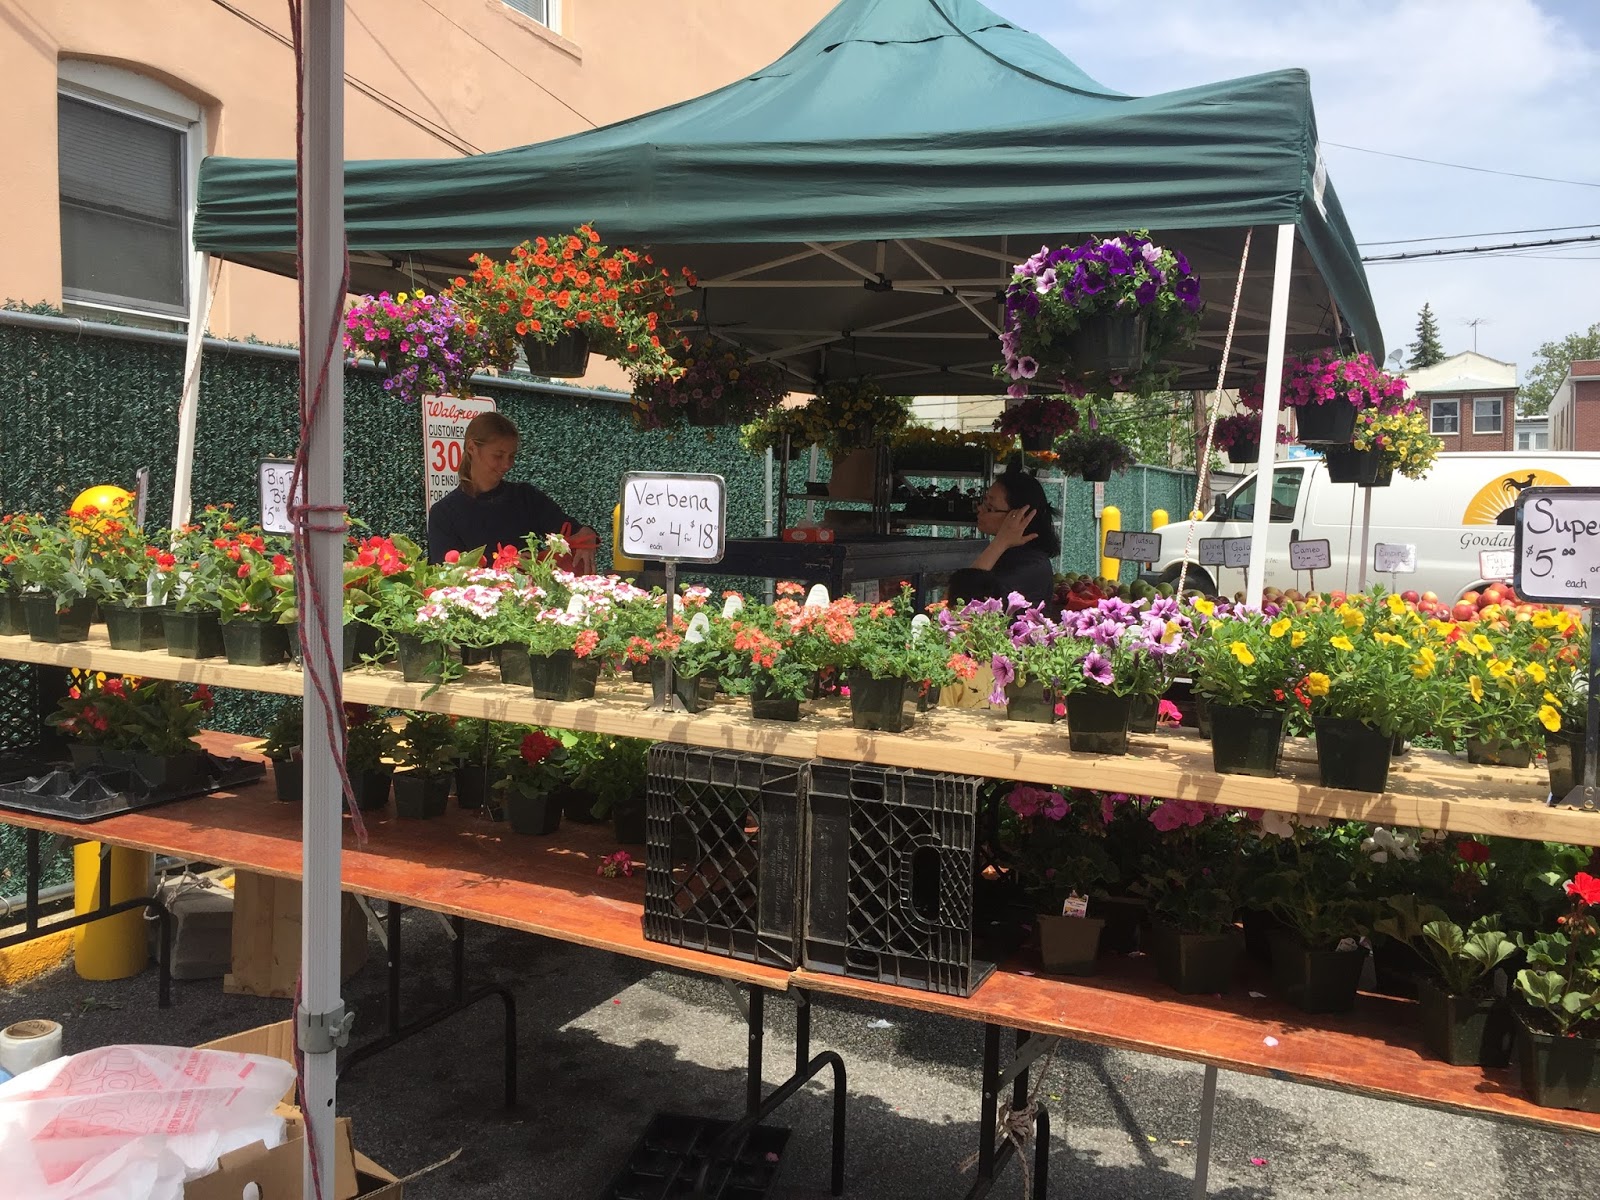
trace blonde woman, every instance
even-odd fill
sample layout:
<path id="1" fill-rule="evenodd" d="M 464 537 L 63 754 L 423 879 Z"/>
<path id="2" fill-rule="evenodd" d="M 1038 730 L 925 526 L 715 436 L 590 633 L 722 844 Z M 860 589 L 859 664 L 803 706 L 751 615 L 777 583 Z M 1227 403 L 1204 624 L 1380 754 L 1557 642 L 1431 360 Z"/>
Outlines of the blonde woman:
<path id="1" fill-rule="evenodd" d="M 464 435 L 458 487 L 434 504 L 428 516 L 428 560 L 441 563 L 448 552 L 483 547 L 491 557 L 501 546 L 523 547 L 529 534 L 566 536 L 573 550 L 572 569 L 580 574 L 594 571 L 596 535 L 592 527 L 578 526 L 549 495 L 531 484 L 504 478 L 515 462 L 520 439 L 516 426 L 500 412 L 479 413 L 468 425 Z"/>

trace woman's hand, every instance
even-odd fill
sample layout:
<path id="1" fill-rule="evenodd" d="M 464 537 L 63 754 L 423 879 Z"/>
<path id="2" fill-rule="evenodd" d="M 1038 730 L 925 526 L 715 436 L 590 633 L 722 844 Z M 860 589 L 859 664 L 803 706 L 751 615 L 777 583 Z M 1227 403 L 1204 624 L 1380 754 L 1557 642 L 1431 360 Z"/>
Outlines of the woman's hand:
<path id="1" fill-rule="evenodd" d="M 992 540 L 992 545 L 1002 550 L 1026 544 L 1036 539 L 1038 534 L 1027 532 L 1027 527 L 1034 518 L 1035 510 L 1027 506 L 1009 510 Z"/>

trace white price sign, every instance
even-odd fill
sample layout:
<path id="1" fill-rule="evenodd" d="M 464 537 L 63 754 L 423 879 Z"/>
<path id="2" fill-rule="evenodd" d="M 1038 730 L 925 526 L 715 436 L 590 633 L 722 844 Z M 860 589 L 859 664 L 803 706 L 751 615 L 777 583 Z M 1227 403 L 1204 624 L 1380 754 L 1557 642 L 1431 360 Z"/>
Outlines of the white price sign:
<path id="1" fill-rule="evenodd" d="M 1376 573 L 1416 573 L 1416 545 L 1409 544 L 1376 543 L 1374 549 L 1374 569 Z"/>
<path id="2" fill-rule="evenodd" d="M 294 467 L 293 461 L 275 460 L 261 460 L 259 468 L 259 483 L 261 526 L 266 533 L 287 534 L 293 532 L 289 514 L 291 485 Z"/>
<path id="3" fill-rule="evenodd" d="M 1225 538 L 1200 538 L 1198 547 L 1199 561 L 1201 565 L 1225 565 Z"/>
<path id="4" fill-rule="evenodd" d="M 1291 542 L 1289 548 L 1290 567 L 1296 571 L 1312 571 L 1329 569 L 1331 565 L 1331 551 L 1329 539 L 1306 539 Z"/>
<path id="5" fill-rule="evenodd" d="M 1161 554 L 1161 539 L 1159 534 L 1149 532 L 1121 531 L 1117 534 L 1107 533 L 1105 555 L 1119 560 L 1146 563 L 1154 562 Z M 1117 540 L 1115 549 L 1111 546 L 1114 535 Z"/>
<path id="6" fill-rule="evenodd" d="M 1600 606 L 1600 487 L 1547 488 L 1535 487 L 1524 490 L 1517 500 L 1515 522 L 1515 590 L 1522 599 L 1555 603 L 1583 603 Z"/>
<path id="7" fill-rule="evenodd" d="M 1232 568 L 1246 568 L 1249 564 L 1252 539 L 1248 537 L 1224 538 L 1224 566 Z"/>
<path id="8" fill-rule="evenodd" d="M 1103 544 L 1102 556 L 1121 559 L 1125 533 L 1119 529 L 1105 532 Z"/>
<path id="9" fill-rule="evenodd" d="M 621 550 L 626 557 L 714 563 L 721 560 L 724 551 L 726 498 L 725 482 L 722 476 L 707 474 L 649 472 L 629 472 L 622 477 Z"/>
<path id="10" fill-rule="evenodd" d="M 423 397 L 422 410 L 426 510 L 457 487 L 467 425 L 479 414 L 496 410 L 493 399 L 478 397 L 429 396 Z"/>
<path id="11" fill-rule="evenodd" d="M 1510 581 L 1515 574 L 1516 554 L 1515 550 L 1491 550 L 1479 552 L 1479 576 L 1485 580 L 1502 581 Z"/>

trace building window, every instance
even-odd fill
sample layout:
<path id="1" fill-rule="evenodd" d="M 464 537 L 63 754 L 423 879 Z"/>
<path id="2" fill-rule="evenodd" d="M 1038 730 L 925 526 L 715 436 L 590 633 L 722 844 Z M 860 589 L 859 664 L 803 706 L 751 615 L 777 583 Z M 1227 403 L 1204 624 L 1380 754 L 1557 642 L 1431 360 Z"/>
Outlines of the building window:
<path id="1" fill-rule="evenodd" d="M 1436 399 L 1431 402 L 1431 432 L 1436 435 L 1455 435 L 1459 433 L 1459 401 L 1455 399 Z"/>
<path id="2" fill-rule="evenodd" d="M 1473 401 L 1473 434 L 1500 434 L 1503 430 L 1503 399 L 1499 397 L 1477 398 Z"/>
<path id="3" fill-rule="evenodd" d="M 553 31 L 559 32 L 560 24 L 560 0 L 502 0 L 506 5 Z"/>
<path id="4" fill-rule="evenodd" d="M 1548 448 L 1548 430 L 1544 429 L 1537 430 L 1521 430 L 1516 433 L 1516 449 L 1525 451 L 1530 450 L 1544 450 Z"/>

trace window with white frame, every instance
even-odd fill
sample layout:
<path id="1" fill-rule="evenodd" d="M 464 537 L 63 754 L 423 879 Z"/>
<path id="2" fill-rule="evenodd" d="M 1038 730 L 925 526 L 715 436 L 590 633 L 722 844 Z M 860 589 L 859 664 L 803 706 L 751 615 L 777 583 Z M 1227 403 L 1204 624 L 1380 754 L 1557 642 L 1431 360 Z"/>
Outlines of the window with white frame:
<path id="1" fill-rule="evenodd" d="M 194 173 L 202 150 L 198 136 L 201 113 L 197 105 L 163 85 L 127 71 L 99 64 L 63 61 L 58 96 L 58 167 L 63 300 L 70 310 L 106 310 L 180 323 L 187 314 L 191 263 L 190 228 Z"/>
<path id="2" fill-rule="evenodd" d="M 559 33 L 560 25 L 560 8 L 561 0 L 502 0 L 506 5 L 550 29 Z"/>
<path id="3" fill-rule="evenodd" d="M 1503 418 L 1504 402 L 1502 397 L 1477 397 L 1473 403 L 1473 424 L 1472 433 L 1477 434 L 1500 434 L 1503 430 Z"/>
<path id="4" fill-rule="evenodd" d="M 1536 430 L 1527 429 L 1516 431 L 1516 450 L 1543 450 L 1548 448 L 1548 429 L 1542 429 Z"/>
<path id="5" fill-rule="evenodd" d="M 1432 433 L 1439 436 L 1454 435 L 1460 433 L 1459 412 L 1459 400 L 1453 399 L 1435 399 L 1431 402 L 1430 413 L 1430 428 Z"/>

